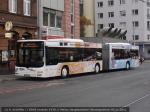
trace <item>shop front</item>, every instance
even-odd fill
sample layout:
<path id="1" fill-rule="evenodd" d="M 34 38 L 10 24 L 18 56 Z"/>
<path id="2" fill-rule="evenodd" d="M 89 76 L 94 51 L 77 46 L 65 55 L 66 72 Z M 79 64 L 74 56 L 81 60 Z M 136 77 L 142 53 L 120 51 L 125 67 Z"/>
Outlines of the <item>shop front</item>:
<path id="1" fill-rule="evenodd" d="M 17 40 L 22 39 L 29 39 L 36 38 L 35 35 L 35 34 L 37 27 L 26 27 L 26 28 L 15 25 L 13 25 L 13 23 L 9 21 L 10 22 L 6 22 L 5 21 L 4 26 L 3 30 L 2 27 L 0 32 L 2 32 L 0 38 L 0 75 L 10 74 L 14 74 L 15 70 L 16 58 L 16 44 Z"/>

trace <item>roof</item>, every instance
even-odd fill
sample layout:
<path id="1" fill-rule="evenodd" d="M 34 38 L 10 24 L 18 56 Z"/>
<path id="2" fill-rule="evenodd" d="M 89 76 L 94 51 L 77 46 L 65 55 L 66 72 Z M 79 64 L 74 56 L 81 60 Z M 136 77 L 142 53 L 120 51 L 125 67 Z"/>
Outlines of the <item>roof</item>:
<path id="1" fill-rule="evenodd" d="M 96 37 L 82 37 L 80 38 L 87 42 L 101 43 L 114 43 L 118 42 L 123 43 L 128 43 L 128 41 L 127 40 L 123 40 L 115 38 L 103 37 L 104 38 Z"/>

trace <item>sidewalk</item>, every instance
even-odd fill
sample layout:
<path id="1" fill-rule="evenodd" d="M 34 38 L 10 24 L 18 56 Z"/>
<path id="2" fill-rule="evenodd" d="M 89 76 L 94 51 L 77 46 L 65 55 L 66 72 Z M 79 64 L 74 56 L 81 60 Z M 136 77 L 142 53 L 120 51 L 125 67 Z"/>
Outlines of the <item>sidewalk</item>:
<path id="1" fill-rule="evenodd" d="M 15 80 L 16 78 L 17 77 L 13 74 L 15 73 L 11 73 L 8 68 L 1 67 L 0 70 L 0 83 L 6 81 Z"/>
<path id="2" fill-rule="evenodd" d="M 149 63 L 150 63 L 150 60 L 144 60 L 144 62 Z"/>
<path id="3" fill-rule="evenodd" d="M 13 74 L 9 74 L 7 75 L 0 75 L 0 83 L 5 81 L 9 81 L 17 79 L 15 78 L 17 77 Z"/>

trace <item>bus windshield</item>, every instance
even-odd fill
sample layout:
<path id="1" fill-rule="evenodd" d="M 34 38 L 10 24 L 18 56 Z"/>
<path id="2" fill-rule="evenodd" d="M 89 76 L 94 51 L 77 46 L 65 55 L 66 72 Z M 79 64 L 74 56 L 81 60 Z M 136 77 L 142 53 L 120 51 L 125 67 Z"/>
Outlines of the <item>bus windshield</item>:
<path id="1" fill-rule="evenodd" d="M 25 67 L 42 67 L 44 64 L 43 58 L 44 56 L 44 42 L 18 42 L 17 45 L 17 59 L 16 66 Z"/>

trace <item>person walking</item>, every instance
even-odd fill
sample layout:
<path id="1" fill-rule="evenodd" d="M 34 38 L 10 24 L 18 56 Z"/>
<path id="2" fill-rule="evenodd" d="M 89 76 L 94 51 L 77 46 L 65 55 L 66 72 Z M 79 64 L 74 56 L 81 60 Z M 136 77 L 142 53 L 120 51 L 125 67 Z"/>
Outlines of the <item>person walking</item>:
<path id="1" fill-rule="evenodd" d="M 139 60 L 141 65 L 144 61 L 144 60 L 143 56 L 140 56 L 140 59 Z"/>

